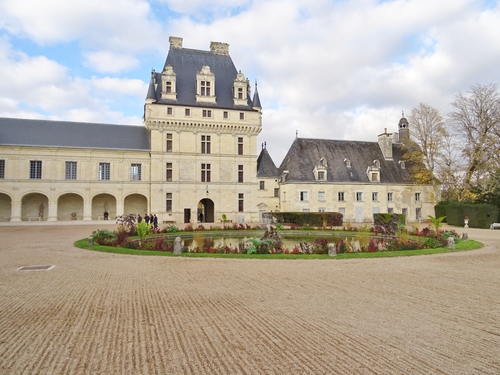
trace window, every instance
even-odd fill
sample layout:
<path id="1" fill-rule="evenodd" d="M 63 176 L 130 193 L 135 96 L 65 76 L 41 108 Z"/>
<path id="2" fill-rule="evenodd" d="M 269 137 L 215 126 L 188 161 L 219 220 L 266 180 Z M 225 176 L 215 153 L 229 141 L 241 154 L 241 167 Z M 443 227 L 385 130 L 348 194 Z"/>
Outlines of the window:
<path id="1" fill-rule="evenodd" d="M 110 163 L 99 163 L 99 180 L 110 180 Z"/>
<path id="2" fill-rule="evenodd" d="M 301 191 L 300 194 L 300 201 L 306 201 L 310 200 L 308 198 L 308 192 L 306 191 Z"/>
<path id="3" fill-rule="evenodd" d="M 238 212 L 244 212 L 244 195 L 243 193 L 239 193 L 238 196 Z"/>
<path id="4" fill-rule="evenodd" d="M 229 118 L 228 111 L 224 111 L 223 113 L 223 117 L 224 119 L 228 119 Z"/>
<path id="5" fill-rule="evenodd" d="M 259 188 L 261 190 L 265 190 L 265 181 L 260 181 Z"/>
<path id="6" fill-rule="evenodd" d="M 211 164 L 207 164 L 203 163 L 202 165 L 201 163 L 201 182 L 211 182 Z"/>
<path id="7" fill-rule="evenodd" d="M 416 192 L 418 193 L 415 193 L 415 201 L 420 201 L 420 192 Z"/>
<path id="8" fill-rule="evenodd" d="M 243 137 L 238 137 L 238 155 L 243 155 Z"/>
<path id="9" fill-rule="evenodd" d="M 202 135 L 201 138 L 201 153 L 206 154 L 210 154 L 211 152 L 211 136 L 207 135 Z"/>
<path id="10" fill-rule="evenodd" d="M 68 161 L 64 164 L 66 165 L 65 172 L 65 179 L 68 180 L 76 180 L 77 178 L 77 162 Z"/>
<path id="11" fill-rule="evenodd" d="M 166 93 L 172 93 L 172 83 L 171 81 L 167 81 L 166 84 L 166 89 L 165 87 Z"/>
<path id="12" fill-rule="evenodd" d="M 422 215 L 421 212 L 421 208 L 416 208 L 416 220 L 420 220 Z"/>
<path id="13" fill-rule="evenodd" d="M 202 112 L 202 116 L 206 118 L 208 118 L 212 117 L 212 111 L 210 110 L 203 110 Z"/>
<path id="14" fill-rule="evenodd" d="M 356 201 L 363 201 L 363 193 L 361 192 L 356 192 Z"/>
<path id="15" fill-rule="evenodd" d="M 172 181 L 173 172 L 171 171 L 173 170 L 172 163 L 166 163 L 166 181 Z"/>
<path id="16" fill-rule="evenodd" d="M 185 116 L 189 117 L 190 116 L 191 116 L 190 108 L 185 108 Z"/>
<path id="17" fill-rule="evenodd" d="M 318 212 L 326 212 L 326 208 L 322 207 L 319 207 L 318 210 Z"/>
<path id="18" fill-rule="evenodd" d="M 238 165 L 238 181 L 239 183 L 243 183 L 243 165 Z"/>
<path id="19" fill-rule="evenodd" d="M 243 99 L 243 88 L 238 88 L 238 99 Z"/>
<path id="20" fill-rule="evenodd" d="M 338 192 L 338 201 L 344 201 L 344 192 Z"/>
<path id="21" fill-rule="evenodd" d="M 372 201 L 376 202 L 377 200 L 378 202 L 378 192 L 372 192 Z"/>
<path id="22" fill-rule="evenodd" d="M 407 215 L 408 209 L 407 208 L 403 208 L 402 211 L 402 215 L 408 216 Z"/>
<path id="23" fill-rule="evenodd" d="M 393 212 L 394 214 L 394 208 L 390 207 L 389 209 L 388 207 L 388 213 L 392 214 Z"/>
<path id="24" fill-rule="evenodd" d="M 172 193 L 166 193 L 166 212 L 172 212 Z"/>
<path id="25" fill-rule="evenodd" d="M 141 164 L 131 164 L 130 177 L 131 181 L 141 181 Z"/>
<path id="26" fill-rule="evenodd" d="M 277 197 L 278 199 L 279 195 L 279 188 L 274 188 L 274 197 Z"/>
<path id="27" fill-rule="evenodd" d="M 323 191 L 319 191 L 318 194 L 318 201 L 325 201 L 325 192 Z"/>
<path id="28" fill-rule="evenodd" d="M 5 160 L 0 160 L 0 179 L 4 179 L 5 177 Z"/>
<path id="29" fill-rule="evenodd" d="M 325 172 L 323 171 L 318 171 L 317 174 L 317 180 L 320 181 L 324 181 L 325 179 Z"/>
<path id="30" fill-rule="evenodd" d="M 393 193 L 391 192 L 390 191 L 387 195 L 387 200 L 389 201 L 393 201 Z"/>
<path id="31" fill-rule="evenodd" d="M 166 136 L 166 152 L 171 153 L 172 151 L 173 140 L 173 136 L 172 133 L 167 133 Z"/>
<path id="32" fill-rule="evenodd" d="M 30 161 L 30 179 L 41 179 L 42 177 L 42 161 Z"/>
<path id="33" fill-rule="evenodd" d="M 201 90 L 200 95 L 203 96 L 208 96 L 212 95 L 209 93 L 211 92 L 210 81 L 201 81 Z"/>
<path id="34" fill-rule="evenodd" d="M 173 108 L 171 107 L 167 107 L 167 115 L 172 115 L 173 113 Z"/>
<path id="35" fill-rule="evenodd" d="M 376 172 L 372 172 L 371 175 L 371 181 L 373 182 L 377 182 L 378 180 L 378 173 Z"/>
<path id="36" fill-rule="evenodd" d="M 245 119 L 244 112 L 240 112 L 239 115 L 240 120 L 244 120 Z"/>

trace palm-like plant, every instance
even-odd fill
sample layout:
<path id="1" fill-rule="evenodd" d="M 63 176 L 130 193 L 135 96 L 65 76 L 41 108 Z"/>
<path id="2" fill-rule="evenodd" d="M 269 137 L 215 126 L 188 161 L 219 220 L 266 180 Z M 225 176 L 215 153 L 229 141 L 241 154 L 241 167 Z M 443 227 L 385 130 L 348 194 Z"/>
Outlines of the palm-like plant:
<path id="1" fill-rule="evenodd" d="M 428 216 L 431 221 L 431 225 L 435 228 L 436 234 L 439 232 L 439 229 L 442 225 L 442 221 L 447 217 L 445 216 L 444 216 L 437 218 L 430 215 L 428 215 Z"/>

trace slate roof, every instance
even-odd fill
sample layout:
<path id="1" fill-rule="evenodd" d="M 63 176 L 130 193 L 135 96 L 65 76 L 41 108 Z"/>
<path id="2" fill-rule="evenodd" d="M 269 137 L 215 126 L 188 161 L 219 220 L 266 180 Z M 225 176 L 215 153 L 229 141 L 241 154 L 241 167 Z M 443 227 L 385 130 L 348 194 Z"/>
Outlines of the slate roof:
<path id="1" fill-rule="evenodd" d="M 141 150 L 150 151 L 150 138 L 148 130 L 142 126 L 118 125 L 91 123 L 24 119 L 8 118 L 0 118 L 0 145 L 33 146 L 77 148 L 108 149 Z"/>
<path id="2" fill-rule="evenodd" d="M 267 148 L 263 148 L 257 160 L 257 177 L 280 177 L 280 172 L 274 163 L 270 155 L 267 150 Z"/>
<path id="3" fill-rule="evenodd" d="M 233 95 L 233 87 L 234 81 L 238 73 L 229 55 L 216 54 L 209 51 L 198 50 L 183 48 L 171 48 L 167 56 L 164 66 L 171 65 L 176 75 L 176 86 L 177 100 L 161 99 L 162 83 L 161 76 L 161 72 L 152 72 L 156 80 L 157 86 L 153 97 L 151 83 L 148 89 L 147 98 L 152 99 L 157 99 L 156 103 L 165 104 L 221 108 L 245 110 L 252 110 L 252 101 L 249 97 L 247 104 L 243 106 L 234 104 Z M 215 89 L 216 103 L 196 102 L 196 75 L 204 65 L 208 65 L 211 71 L 215 76 Z"/>
<path id="4" fill-rule="evenodd" d="M 293 143 L 279 168 L 280 172 L 288 171 L 285 182 L 316 182 L 313 171 L 323 157 L 327 165 L 327 182 L 352 183 L 368 183 L 369 179 L 366 171 L 369 166 L 374 166 L 374 160 L 378 160 L 380 164 L 380 183 L 398 184 L 411 182 L 409 174 L 407 169 L 402 169 L 399 163 L 404 152 L 401 144 L 393 144 L 393 160 L 385 160 L 378 142 L 351 141 L 296 138 Z M 346 167 L 345 159 L 350 160 L 351 168 Z"/>

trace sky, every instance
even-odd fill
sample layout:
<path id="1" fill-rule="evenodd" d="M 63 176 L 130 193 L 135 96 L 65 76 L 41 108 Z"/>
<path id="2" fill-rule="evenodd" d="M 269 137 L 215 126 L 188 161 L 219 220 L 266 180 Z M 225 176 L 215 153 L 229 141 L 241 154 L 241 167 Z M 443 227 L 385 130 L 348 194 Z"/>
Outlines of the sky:
<path id="1" fill-rule="evenodd" d="M 500 69 L 500 0 L 160 0 L 0 0 L 0 117 L 6 117 L 142 125 L 142 115 L 151 70 L 161 71 L 168 53 L 170 36 L 182 37 L 184 48 L 208 50 L 211 41 L 228 43 L 230 55 L 235 65 L 253 83 L 257 81 L 263 113 L 263 129 L 258 138 L 258 152 L 263 142 L 278 167 L 295 137 L 373 141 L 385 130 L 395 132 L 403 111 L 408 118 L 412 108 L 422 102 L 438 108 L 444 116 L 451 111 L 450 104 L 458 93 L 466 93 L 475 84 L 499 83 Z"/>

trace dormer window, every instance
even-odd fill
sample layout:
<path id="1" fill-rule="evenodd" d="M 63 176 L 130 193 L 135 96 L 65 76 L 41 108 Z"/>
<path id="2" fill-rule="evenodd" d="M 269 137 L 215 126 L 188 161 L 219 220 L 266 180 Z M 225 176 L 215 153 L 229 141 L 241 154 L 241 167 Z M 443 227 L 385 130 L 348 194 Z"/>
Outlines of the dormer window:
<path id="1" fill-rule="evenodd" d="M 240 71 L 237 75 L 234 81 L 233 86 L 233 100 L 235 105 L 240 105 L 244 106 L 248 104 L 249 81 L 245 78 L 244 74 Z"/>
<path id="2" fill-rule="evenodd" d="M 215 75 L 211 71 L 209 66 L 205 65 L 196 75 L 196 90 L 197 88 L 196 97 L 196 101 L 201 102 L 216 103 L 215 90 Z"/>
<path id="3" fill-rule="evenodd" d="M 326 181 L 327 179 L 327 163 L 324 157 L 321 157 L 317 165 L 315 167 L 313 171 L 316 181 Z"/>
<path id="4" fill-rule="evenodd" d="M 176 75 L 173 70 L 172 66 L 166 65 L 162 73 L 162 90 L 161 94 L 163 99 L 176 100 Z"/>
<path id="5" fill-rule="evenodd" d="M 401 169 L 405 169 L 405 162 L 403 161 L 399 161 L 399 166 L 400 164 Z"/>
<path id="6" fill-rule="evenodd" d="M 346 158 L 345 157 L 344 162 L 347 168 L 351 168 L 351 163 L 349 159 Z"/>
<path id="7" fill-rule="evenodd" d="M 378 160 L 374 160 L 373 163 L 373 165 L 368 167 L 366 172 L 369 180 L 371 182 L 380 182 L 380 163 Z"/>

